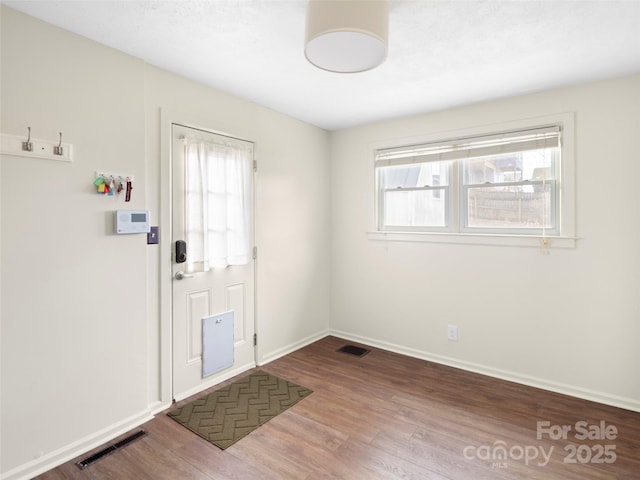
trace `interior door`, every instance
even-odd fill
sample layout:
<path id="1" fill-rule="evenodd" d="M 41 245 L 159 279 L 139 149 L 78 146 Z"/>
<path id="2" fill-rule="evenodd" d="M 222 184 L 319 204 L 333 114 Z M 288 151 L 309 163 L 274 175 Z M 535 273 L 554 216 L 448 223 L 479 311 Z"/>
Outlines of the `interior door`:
<path id="1" fill-rule="evenodd" d="M 185 138 L 195 135 L 213 142 L 228 138 L 209 132 L 180 125 L 172 124 L 172 318 L 173 338 L 172 342 L 173 382 L 173 398 L 179 400 L 205 389 L 223 380 L 255 366 L 254 338 L 255 326 L 254 303 L 255 261 L 251 254 L 247 264 L 213 268 L 203 272 L 190 272 L 185 268 L 187 264 L 176 253 L 176 241 L 186 241 L 189 221 L 186 214 L 187 200 L 187 178 Z M 203 318 L 233 311 L 233 361 L 231 366 L 211 375 L 203 376 Z M 253 200 L 247 206 L 253 228 Z M 253 159 L 251 159 L 250 182 L 253 197 Z M 186 256 L 190 256 L 190 245 L 186 243 Z M 253 246 L 253 233 L 250 240 Z"/>

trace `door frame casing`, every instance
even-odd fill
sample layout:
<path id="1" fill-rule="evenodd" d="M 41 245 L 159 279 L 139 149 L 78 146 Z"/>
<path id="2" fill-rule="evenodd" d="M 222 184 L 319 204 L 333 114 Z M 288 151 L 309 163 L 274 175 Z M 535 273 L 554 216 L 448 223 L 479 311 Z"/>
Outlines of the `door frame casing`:
<path id="1" fill-rule="evenodd" d="M 197 118 L 198 114 L 177 112 L 171 109 L 160 108 L 160 210 L 159 219 L 165 233 L 161 235 L 159 266 L 160 285 L 159 312 L 160 322 L 159 343 L 159 386 L 160 406 L 156 411 L 161 411 L 174 401 L 173 382 L 173 339 L 172 254 L 172 195 L 173 191 L 172 178 L 173 159 L 172 154 L 172 124 L 178 124 L 211 132 L 217 134 L 241 139 L 252 137 L 246 133 L 215 130 L 205 124 L 218 122 Z M 254 168 L 253 179 L 253 229 L 254 245 L 257 244 L 256 180 L 257 176 Z M 257 259 L 254 259 L 254 320 L 254 332 L 258 333 L 257 292 Z M 254 349 L 254 364 L 258 363 L 258 345 Z M 247 139 L 254 144 L 254 161 L 256 157 L 257 143 Z M 225 377 L 221 374 L 219 381 L 225 381 Z"/>

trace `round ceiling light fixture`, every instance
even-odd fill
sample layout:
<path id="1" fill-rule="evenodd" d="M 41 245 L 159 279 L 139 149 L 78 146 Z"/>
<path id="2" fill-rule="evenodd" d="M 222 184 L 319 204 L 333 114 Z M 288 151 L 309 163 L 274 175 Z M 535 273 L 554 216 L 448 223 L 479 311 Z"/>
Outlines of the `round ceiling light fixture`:
<path id="1" fill-rule="evenodd" d="M 387 56 L 388 34 L 388 0 L 309 0 L 307 11 L 305 50 L 305 55 L 309 62 L 319 68 L 336 73 L 356 73 L 372 69 L 381 64 Z"/>

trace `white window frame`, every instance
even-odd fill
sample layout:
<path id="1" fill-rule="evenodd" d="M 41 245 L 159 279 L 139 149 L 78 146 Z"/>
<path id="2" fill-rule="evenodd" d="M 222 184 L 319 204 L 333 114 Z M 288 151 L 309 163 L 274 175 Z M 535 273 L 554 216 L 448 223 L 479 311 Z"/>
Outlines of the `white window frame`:
<path id="1" fill-rule="evenodd" d="M 376 142 L 370 145 L 368 169 L 370 198 L 369 225 L 367 236 L 369 240 L 379 241 L 426 242 L 540 247 L 549 248 L 575 248 L 576 239 L 575 224 L 575 117 L 573 111 L 541 117 L 513 121 L 452 131 L 447 131 L 416 137 Z M 380 228 L 379 217 L 381 206 L 374 162 L 376 151 L 414 145 L 429 144 L 453 138 L 466 138 L 548 127 L 554 125 L 560 126 L 561 132 L 560 155 L 561 163 L 556 162 L 557 200 L 558 211 L 551 213 L 556 216 L 558 231 L 539 234 L 530 234 L 517 230 L 496 233 L 483 229 L 465 228 L 462 218 L 464 210 L 460 208 L 466 200 L 463 196 L 465 188 L 456 180 L 462 177 L 457 169 L 461 167 L 456 160 L 453 164 L 448 192 L 449 198 L 449 217 L 451 224 L 445 229 L 432 229 L 426 232 L 421 229 L 384 230 Z"/>

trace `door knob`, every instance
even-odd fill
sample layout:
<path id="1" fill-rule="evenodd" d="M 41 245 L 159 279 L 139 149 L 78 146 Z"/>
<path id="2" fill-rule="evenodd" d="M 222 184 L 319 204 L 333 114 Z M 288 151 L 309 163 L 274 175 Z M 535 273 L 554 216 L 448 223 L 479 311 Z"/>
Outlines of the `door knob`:
<path id="1" fill-rule="evenodd" d="M 195 275 L 190 274 L 186 274 L 182 271 L 177 271 L 175 274 L 175 279 L 180 280 L 187 278 L 191 278 Z"/>

